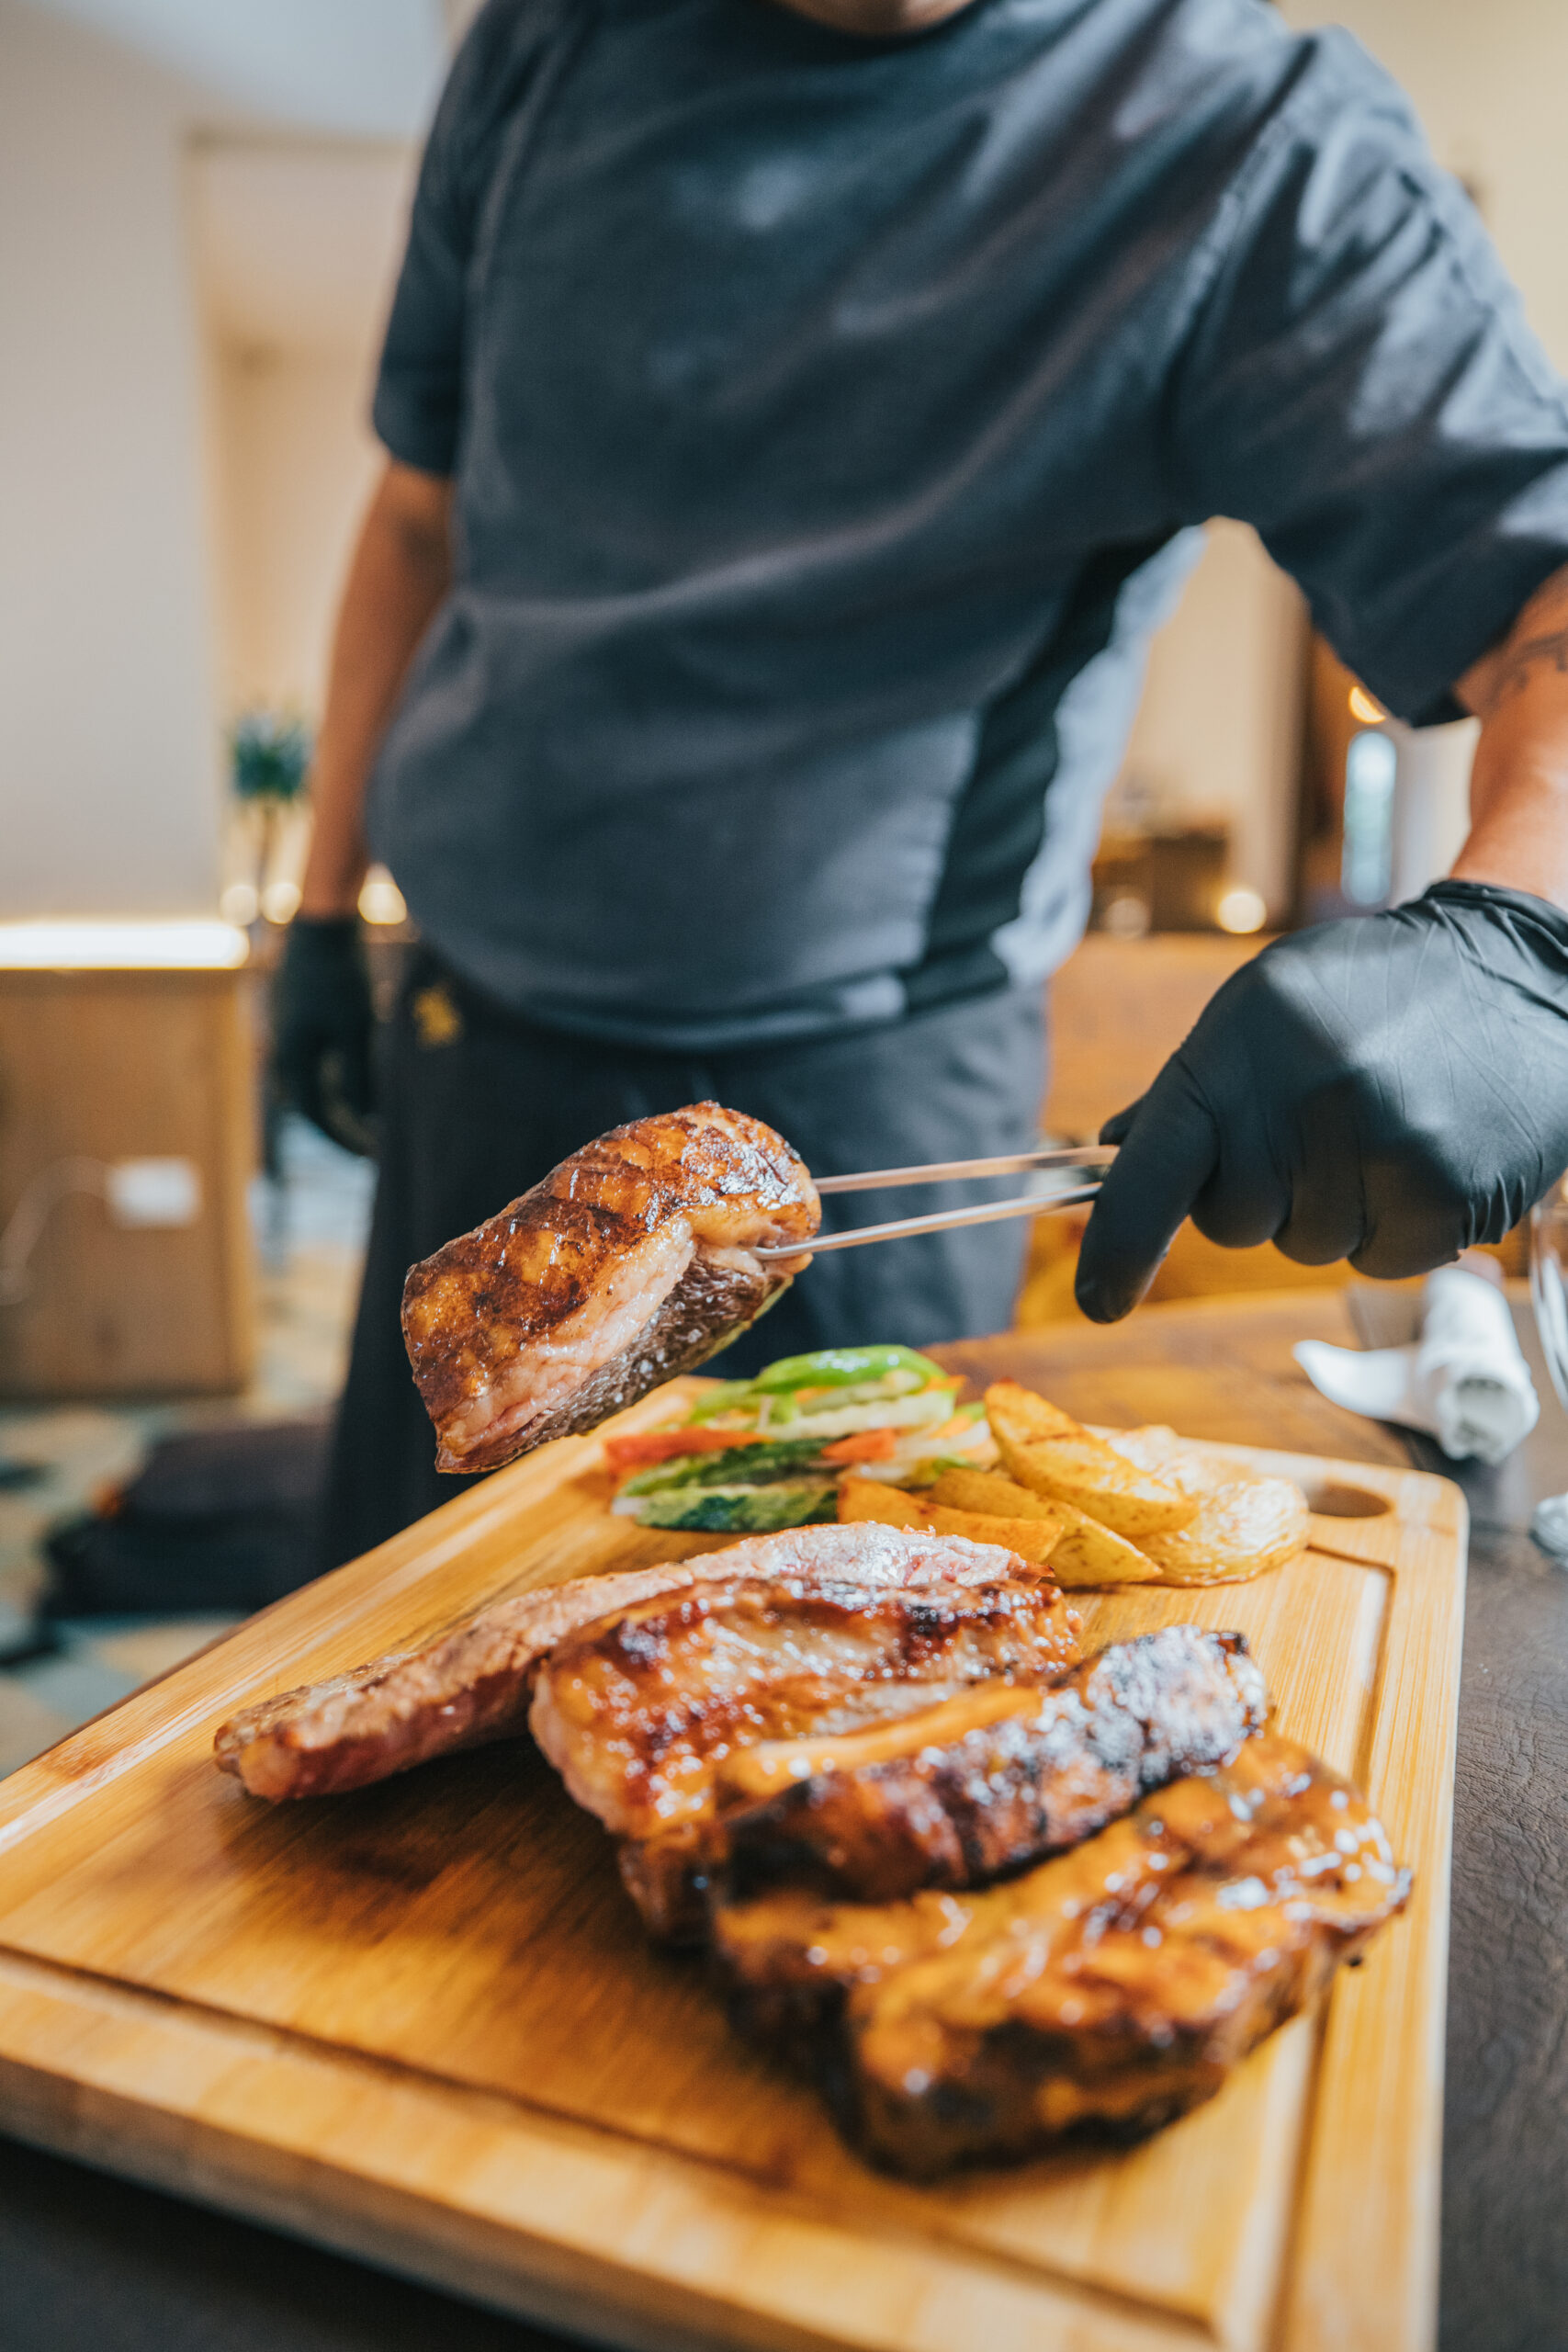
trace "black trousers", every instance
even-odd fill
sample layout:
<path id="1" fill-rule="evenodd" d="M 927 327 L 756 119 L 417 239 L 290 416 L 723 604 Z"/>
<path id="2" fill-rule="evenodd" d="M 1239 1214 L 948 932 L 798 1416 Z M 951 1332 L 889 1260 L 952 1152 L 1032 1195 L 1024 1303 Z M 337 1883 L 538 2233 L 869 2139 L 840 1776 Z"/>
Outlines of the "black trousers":
<path id="1" fill-rule="evenodd" d="M 384 1141 L 371 1233 L 347 1381 L 339 1410 L 323 1520 L 323 1567 L 357 1556 L 473 1482 L 435 1472 L 434 1435 L 411 1378 L 398 1319 L 406 1268 L 499 1210 L 592 1136 L 626 1121 L 708 1097 L 758 1116 L 784 1133 L 818 1175 L 1031 1148 L 1045 1081 L 1043 993 L 1006 992 L 964 1001 L 847 1036 L 694 1057 L 609 1046 L 540 1029 L 496 1006 L 421 949 L 415 955 L 390 1025 L 383 1083 Z M 1014 1221 L 822 1257 L 714 1367 L 734 1376 L 787 1353 L 863 1340 L 918 1345 L 1007 1328 L 1021 1278 L 1028 1223 Z M 996 1186 L 850 1195 L 830 1204 L 831 1224 L 869 1223 L 969 1197 L 998 1197 Z"/>

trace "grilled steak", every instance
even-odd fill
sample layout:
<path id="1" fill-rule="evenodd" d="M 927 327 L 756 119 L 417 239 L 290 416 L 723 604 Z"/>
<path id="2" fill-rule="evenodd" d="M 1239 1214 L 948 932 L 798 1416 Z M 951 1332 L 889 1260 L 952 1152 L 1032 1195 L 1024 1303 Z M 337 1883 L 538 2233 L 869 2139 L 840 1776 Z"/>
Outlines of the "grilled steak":
<path id="1" fill-rule="evenodd" d="M 929 1894 L 888 1906 L 825 1905 L 795 1891 L 717 1911 L 715 1942 L 734 1989 L 737 2021 L 807 2055 L 825 2079 L 847 2135 L 886 2169 L 927 2178 L 959 2162 L 1020 2157 L 1083 2125 L 1138 2137 L 1211 2097 L 1247 2052 L 1317 1995 L 1339 1961 L 1359 1951 L 1407 1898 L 1410 1883 L 1364 1800 L 1305 1749 L 1269 1735 L 1247 1741 L 1230 1764 L 1173 1781 L 1083 1845 L 1007 1884 L 967 1895 Z"/>
<path id="2" fill-rule="evenodd" d="M 711 1102 L 617 1127 L 571 1156 L 524 1196 L 409 1272 L 402 1302 L 403 1331 L 416 1383 L 439 1435 L 438 1467 L 464 1473 L 493 1468 L 556 1437 L 587 1430 L 667 1379 L 698 1366 L 754 1320 L 807 1261 L 760 1262 L 750 1252 L 760 1245 L 808 1244 L 819 1223 L 819 1203 L 803 1161 L 771 1127 Z"/>
<path id="3" fill-rule="evenodd" d="M 576 1800 L 622 1839 L 622 1874 L 651 1932 L 665 1939 L 702 1932 L 704 1885 L 722 1849 L 716 1841 L 715 1775 L 740 1745 L 760 1739 L 829 1735 L 908 1713 L 976 1683 L 1035 1682 L 1069 1666 L 1077 1655 L 1076 1628 L 1055 1586 L 1005 1574 L 1008 1555 L 996 1555 L 1005 1572 L 987 1584 L 944 1581 L 880 1589 L 852 1577 L 779 1576 L 763 1582 L 713 1574 L 730 1555 L 710 1558 L 703 1580 L 627 1609 L 560 1643 L 539 1668 L 529 1722 L 536 1737 Z"/>
<path id="4" fill-rule="evenodd" d="M 832 1578 L 873 1589 L 918 1589 L 928 1584 L 993 1583 L 1025 1570 L 999 1547 L 878 1529 L 821 1526 L 750 1538 L 704 1557 L 616 1575 L 581 1578 L 495 1603 L 415 1651 L 389 1656 L 320 1683 L 287 1691 L 244 1710 L 220 1729 L 215 1741 L 216 1761 L 254 1794 L 276 1800 L 334 1793 L 361 1787 L 452 1750 L 524 1735 L 537 1661 L 554 1645 L 583 1625 L 703 1579 Z"/>
<path id="5" fill-rule="evenodd" d="M 742 1898 L 782 1882 L 879 1903 L 931 1887 L 968 1887 L 1078 1842 L 1175 1776 L 1224 1761 L 1268 1717 L 1267 1690 L 1242 1636 L 1177 1626 L 1108 1647 L 1045 1690 L 987 1686 L 885 1727 L 747 1747 L 726 1758 L 716 1776 L 731 1894 Z"/>

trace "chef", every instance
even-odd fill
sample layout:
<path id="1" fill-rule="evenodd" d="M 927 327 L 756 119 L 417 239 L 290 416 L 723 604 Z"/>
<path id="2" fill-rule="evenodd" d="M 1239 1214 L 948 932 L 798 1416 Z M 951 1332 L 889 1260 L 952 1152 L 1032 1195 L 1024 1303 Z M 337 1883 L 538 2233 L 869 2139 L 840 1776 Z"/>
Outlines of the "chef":
<path id="1" fill-rule="evenodd" d="M 346 584 L 313 776 L 315 837 L 277 993 L 278 1067 L 300 1108 L 343 1133 L 369 1108 L 370 1008 L 354 911 L 368 858 L 390 866 L 421 932 L 381 1071 L 379 1189 L 333 1476 L 328 1550 L 347 1557 L 446 1498 L 397 1328 L 403 1270 L 615 1123 L 708 1095 L 775 1124 L 819 1173 L 1027 1148 L 1042 1091 L 1042 984 L 1080 935 L 1101 798 L 1119 765 L 1150 631 L 1172 605 L 1206 516 L 1246 519 L 1305 592 L 1318 627 L 1391 710 L 1417 725 L 1480 714 L 1471 834 L 1453 875 L 1409 906 L 1285 938 L 1224 988 L 1146 1096 L 1111 1124 L 1122 1152 L 1088 1228 L 1077 1295 L 1097 1319 L 1127 1313 L 1187 1214 L 1213 1238 L 1403 1276 L 1504 1233 L 1568 1159 L 1568 402 L 1465 196 L 1433 163 L 1402 94 L 1345 33 L 1294 36 L 1260 0 L 489 0 L 458 54 L 426 150 L 374 401 L 386 457 Z M 1021 1228 L 1001 1225 L 823 1260 L 745 1344 L 748 1361 L 850 1339 L 936 1340 L 1007 1324 L 1021 1266 Z"/>

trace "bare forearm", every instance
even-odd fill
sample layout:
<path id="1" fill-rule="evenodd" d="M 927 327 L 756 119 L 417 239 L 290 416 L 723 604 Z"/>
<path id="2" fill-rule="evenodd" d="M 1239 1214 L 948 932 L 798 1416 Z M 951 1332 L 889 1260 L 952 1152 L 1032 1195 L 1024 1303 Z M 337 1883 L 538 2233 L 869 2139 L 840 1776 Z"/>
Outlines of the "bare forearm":
<path id="1" fill-rule="evenodd" d="M 371 501 L 350 568 L 333 642 L 326 705 L 310 780 L 314 828 L 303 883 L 300 912 L 307 917 L 333 917 L 353 912 L 367 863 L 363 827 L 365 792 L 371 767 L 417 646 L 450 582 L 449 483 L 390 461 Z"/>
<path id="2" fill-rule="evenodd" d="M 1453 870 L 1456 878 L 1523 889 L 1568 910 L 1568 570 L 1555 574 L 1524 609 L 1509 637 L 1461 681 L 1460 697 L 1483 721 L 1472 778 L 1470 834 Z"/>

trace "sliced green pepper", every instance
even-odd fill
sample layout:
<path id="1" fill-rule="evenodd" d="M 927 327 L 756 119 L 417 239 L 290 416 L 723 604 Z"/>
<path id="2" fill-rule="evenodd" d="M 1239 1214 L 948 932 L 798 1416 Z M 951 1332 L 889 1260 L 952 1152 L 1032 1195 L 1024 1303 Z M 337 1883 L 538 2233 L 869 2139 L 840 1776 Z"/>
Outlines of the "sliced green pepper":
<path id="1" fill-rule="evenodd" d="M 753 1384 L 749 1381 L 730 1381 L 719 1384 L 713 1391 L 702 1397 L 687 1417 L 688 1424 L 701 1425 L 751 1400 Z"/>
<path id="2" fill-rule="evenodd" d="M 624 1496 L 641 1496 L 682 1488 L 733 1485 L 760 1486 L 818 1464 L 823 1441 L 809 1438 L 773 1442 L 749 1442 L 736 1447 L 669 1458 L 626 1479 L 618 1491 Z"/>
<path id="3" fill-rule="evenodd" d="M 900 1344 L 859 1348 L 826 1350 L 781 1360 L 766 1367 L 750 1385 L 753 1394 L 770 1396 L 807 1387 L 845 1386 L 876 1380 L 899 1370 L 916 1374 L 922 1385 L 947 1377 L 933 1361 Z"/>

